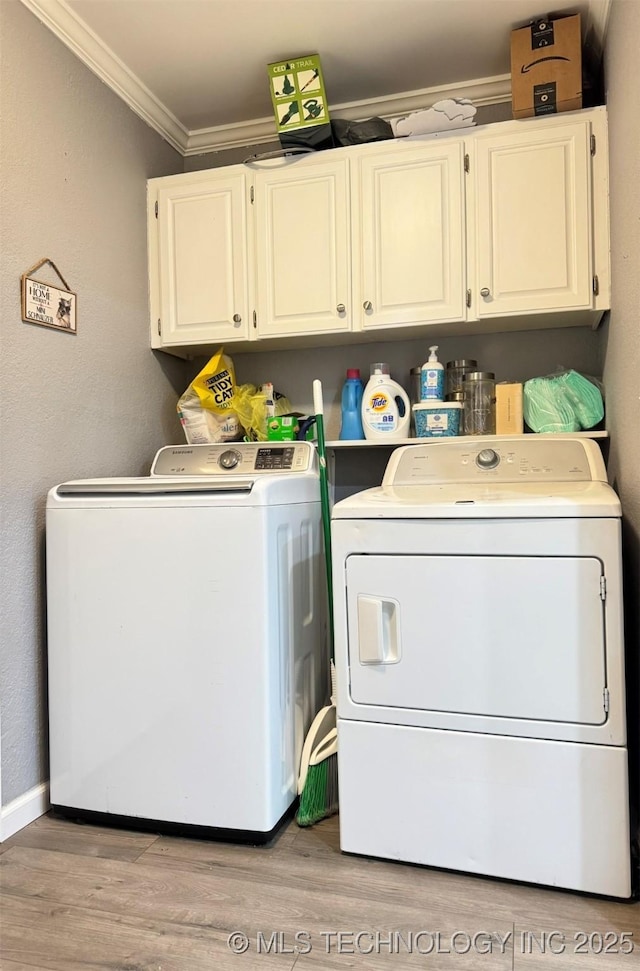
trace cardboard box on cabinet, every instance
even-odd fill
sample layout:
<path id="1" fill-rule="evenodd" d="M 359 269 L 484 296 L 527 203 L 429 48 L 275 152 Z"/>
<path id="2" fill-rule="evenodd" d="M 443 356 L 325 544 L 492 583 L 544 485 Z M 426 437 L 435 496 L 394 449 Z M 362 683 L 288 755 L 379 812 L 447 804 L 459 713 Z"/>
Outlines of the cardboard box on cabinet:
<path id="1" fill-rule="evenodd" d="M 271 96 L 279 139 L 283 148 L 306 148 L 316 150 L 334 147 L 329 115 L 329 111 L 319 55 L 313 54 L 269 64 L 268 69 Z"/>
<path id="2" fill-rule="evenodd" d="M 511 61 L 512 111 L 514 119 L 580 109 L 582 105 L 582 67 L 580 14 L 572 16 L 553 20 L 538 20 L 527 26 L 511 31 Z"/>

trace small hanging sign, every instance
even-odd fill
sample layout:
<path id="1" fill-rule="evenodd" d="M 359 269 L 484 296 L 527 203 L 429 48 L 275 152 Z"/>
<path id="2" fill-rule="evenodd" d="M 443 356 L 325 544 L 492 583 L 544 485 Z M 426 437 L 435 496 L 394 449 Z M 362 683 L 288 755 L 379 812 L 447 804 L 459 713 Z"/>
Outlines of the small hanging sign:
<path id="1" fill-rule="evenodd" d="M 43 258 L 21 276 L 22 318 L 24 322 L 55 328 L 68 333 L 76 334 L 76 295 L 70 291 L 66 281 L 52 260 Z M 39 281 L 29 275 L 48 263 L 54 270 L 64 285 L 64 290 Z"/>

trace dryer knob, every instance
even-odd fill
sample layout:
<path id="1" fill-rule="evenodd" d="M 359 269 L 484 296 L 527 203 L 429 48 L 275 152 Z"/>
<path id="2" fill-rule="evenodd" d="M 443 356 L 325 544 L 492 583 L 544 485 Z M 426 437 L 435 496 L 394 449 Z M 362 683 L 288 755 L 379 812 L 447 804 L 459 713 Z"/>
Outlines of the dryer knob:
<path id="1" fill-rule="evenodd" d="M 237 451 L 233 450 L 226 450 L 219 456 L 219 465 L 224 469 L 232 469 L 236 467 L 240 461 L 241 457 Z"/>
<path id="2" fill-rule="evenodd" d="M 476 458 L 476 464 L 482 469 L 491 469 L 496 468 L 500 461 L 499 455 L 491 447 L 480 451 Z"/>

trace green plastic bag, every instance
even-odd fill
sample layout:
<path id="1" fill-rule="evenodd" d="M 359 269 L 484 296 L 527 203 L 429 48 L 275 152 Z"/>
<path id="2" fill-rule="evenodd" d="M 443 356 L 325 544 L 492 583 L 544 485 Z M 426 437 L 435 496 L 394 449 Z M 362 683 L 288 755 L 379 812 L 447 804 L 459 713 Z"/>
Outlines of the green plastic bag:
<path id="1" fill-rule="evenodd" d="M 573 370 L 564 370 L 555 374 L 531 379 L 525 382 L 523 394 L 523 408 L 525 422 L 532 431 L 538 433 L 568 433 L 591 429 L 604 419 L 604 406 L 602 394 L 595 379 L 590 379 Z"/>

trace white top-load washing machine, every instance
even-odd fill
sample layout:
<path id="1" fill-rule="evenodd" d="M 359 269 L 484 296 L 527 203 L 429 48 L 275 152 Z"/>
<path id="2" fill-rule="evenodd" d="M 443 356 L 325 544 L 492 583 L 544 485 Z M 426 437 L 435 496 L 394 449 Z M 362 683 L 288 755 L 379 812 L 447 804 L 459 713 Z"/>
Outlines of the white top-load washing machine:
<path id="1" fill-rule="evenodd" d="M 621 580 L 620 504 L 609 485 L 599 448 L 591 440 L 532 437 L 447 440 L 403 447 L 393 452 L 381 486 L 347 498 L 334 506 L 332 527 L 340 796 L 340 844 L 344 851 L 620 897 L 631 895 Z"/>
<path id="2" fill-rule="evenodd" d="M 326 618 L 319 486 L 315 450 L 309 443 L 255 444 L 171 446 L 158 451 L 149 477 L 78 481 L 61 484 L 49 492 L 46 521 L 51 802 L 61 812 L 174 831 L 176 826 L 190 833 L 262 842 L 270 839 L 294 801 L 303 738 L 327 691 Z"/>

